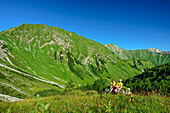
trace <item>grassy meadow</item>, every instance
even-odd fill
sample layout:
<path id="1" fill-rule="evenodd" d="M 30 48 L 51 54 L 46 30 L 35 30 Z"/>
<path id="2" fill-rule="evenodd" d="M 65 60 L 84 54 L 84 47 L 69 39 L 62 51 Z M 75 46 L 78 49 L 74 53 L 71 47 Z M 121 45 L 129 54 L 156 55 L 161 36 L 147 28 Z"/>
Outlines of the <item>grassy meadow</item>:
<path id="1" fill-rule="evenodd" d="M 11 102 L 0 102 L 0 112 L 3 113 L 17 113 L 21 112 L 34 113 L 40 112 L 51 113 L 62 113 L 60 112 L 67 113 L 94 113 L 94 112 L 98 113 L 107 112 L 132 113 L 142 112 L 143 113 L 147 112 L 154 113 L 166 113 L 170 112 L 170 99 L 166 97 L 156 96 L 157 95 L 147 96 L 142 96 L 134 95 L 133 97 L 133 101 L 131 101 L 129 96 L 124 95 L 120 94 L 103 94 L 99 95 L 96 91 L 88 91 L 84 92 L 77 90 L 61 95 L 53 96 L 41 98 L 42 97 L 38 97 L 34 99 L 26 99 L 22 101 L 10 103 Z"/>

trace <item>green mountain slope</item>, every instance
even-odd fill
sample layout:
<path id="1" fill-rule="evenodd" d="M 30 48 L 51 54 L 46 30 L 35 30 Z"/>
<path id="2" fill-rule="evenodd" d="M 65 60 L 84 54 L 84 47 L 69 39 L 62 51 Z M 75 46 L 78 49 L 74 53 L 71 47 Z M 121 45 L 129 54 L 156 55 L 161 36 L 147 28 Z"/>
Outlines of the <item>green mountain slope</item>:
<path id="1" fill-rule="evenodd" d="M 139 75 L 135 76 L 132 78 L 128 79 L 125 81 L 124 82 L 126 86 L 131 88 L 134 92 L 140 92 L 145 91 L 149 92 L 154 91 L 156 93 L 164 94 L 169 95 L 170 87 L 170 63 L 166 63 L 168 64 L 159 65 L 161 66 L 154 67 L 143 73 Z"/>
<path id="2" fill-rule="evenodd" d="M 151 48 L 147 50 L 127 50 L 119 48 L 119 47 L 112 44 L 108 44 L 104 46 L 108 47 L 107 48 L 120 58 L 125 60 L 130 59 L 135 59 L 146 60 L 150 61 L 155 64 L 158 65 L 164 64 L 170 62 L 170 53 L 168 52 L 164 52 L 157 49 Z"/>
<path id="3" fill-rule="evenodd" d="M 39 91 L 48 90 L 54 89 L 55 90 L 59 90 L 59 88 L 55 86 L 51 85 L 47 83 L 42 82 L 31 77 L 27 76 L 23 74 L 18 73 L 9 69 L 2 67 L 0 67 L 0 94 L 10 95 L 15 97 L 22 98 L 32 98 L 35 93 Z"/>
<path id="4" fill-rule="evenodd" d="M 51 27 L 46 25 L 36 24 L 35 25 L 29 24 L 23 24 L 23 25 L 9 29 L 0 33 L 0 71 L 1 77 L 0 82 L 10 84 L 19 89 L 22 89 L 22 85 L 25 83 L 23 90 L 27 90 L 24 92 L 29 92 L 29 90 L 24 89 L 24 87 L 29 88 L 29 84 L 35 84 L 30 88 L 37 89 L 34 93 L 38 91 L 38 87 L 43 88 L 44 85 L 44 90 L 50 89 L 56 86 L 64 88 L 66 83 L 71 79 L 72 79 L 75 85 L 78 86 L 87 84 L 92 83 L 97 79 L 102 78 L 113 78 L 117 80 L 121 78 L 127 78 L 134 75 L 142 73 L 145 69 L 150 68 L 154 66 L 154 64 L 148 61 L 144 61 L 136 59 L 134 60 L 124 60 L 120 59 L 103 45 L 93 41 L 85 38 L 72 32 L 66 31 L 57 27 Z M 45 88 L 47 83 L 49 85 L 47 89 Z M 5 86 L 4 84 L 0 84 L 1 86 Z M 7 78 L 8 74 L 9 76 L 8 81 Z M 16 76 L 16 80 L 12 80 L 15 78 Z M 33 81 L 28 81 L 31 79 Z"/>

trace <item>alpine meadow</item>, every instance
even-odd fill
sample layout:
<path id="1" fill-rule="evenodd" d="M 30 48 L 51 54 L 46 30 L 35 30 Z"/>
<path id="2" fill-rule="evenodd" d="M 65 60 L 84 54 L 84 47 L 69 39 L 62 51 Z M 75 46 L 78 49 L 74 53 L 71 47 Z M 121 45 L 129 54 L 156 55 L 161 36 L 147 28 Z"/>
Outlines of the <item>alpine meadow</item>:
<path id="1" fill-rule="evenodd" d="M 81 112 L 85 113 L 102 112 L 120 112 L 124 113 L 135 112 L 170 112 L 170 101 L 169 97 L 170 85 L 170 51 L 163 51 L 153 48 L 141 50 L 126 50 L 112 44 L 103 45 L 90 39 L 87 39 L 73 32 L 67 31 L 58 27 L 54 27 L 43 24 L 22 24 L 22 25 L 0 32 L 0 112 L 4 113 L 23 112 L 30 112 L 34 113 L 41 112 Z M 113 94 L 113 92 L 106 94 L 105 89 L 109 87 L 112 79 L 114 79 L 117 83 L 120 78 L 123 82 L 123 86 L 131 90 L 131 95 L 127 94 Z"/>

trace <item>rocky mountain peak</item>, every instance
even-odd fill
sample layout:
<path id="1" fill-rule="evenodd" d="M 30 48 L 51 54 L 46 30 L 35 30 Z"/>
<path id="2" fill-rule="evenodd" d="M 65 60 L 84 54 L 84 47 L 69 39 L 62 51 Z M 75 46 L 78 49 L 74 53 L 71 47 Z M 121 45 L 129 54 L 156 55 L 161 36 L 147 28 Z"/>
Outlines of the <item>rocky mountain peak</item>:
<path id="1" fill-rule="evenodd" d="M 148 50 L 149 52 L 158 53 L 166 54 L 170 54 L 170 51 L 162 51 L 156 48 L 149 48 Z"/>

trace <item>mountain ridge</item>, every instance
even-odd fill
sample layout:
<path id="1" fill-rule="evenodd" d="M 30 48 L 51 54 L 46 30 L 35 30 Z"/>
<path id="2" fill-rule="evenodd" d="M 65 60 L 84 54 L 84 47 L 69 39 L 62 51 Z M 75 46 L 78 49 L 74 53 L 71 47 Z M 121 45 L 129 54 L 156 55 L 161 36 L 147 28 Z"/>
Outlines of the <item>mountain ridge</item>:
<path id="1" fill-rule="evenodd" d="M 95 80 L 103 78 L 110 79 L 114 78 L 116 80 L 120 79 L 125 79 L 131 76 L 137 75 L 154 66 L 152 62 L 144 60 L 136 59 L 129 59 L 127 60 L 121 59 L 117 56 L 111 51 L 103 45 L 99 43 L 92 40 L 87 39 L 73 32 L 69 32 L 63 29 L 57 27 L 53 27 L 45 25 L 34 24 L 23 24 L 21 25 L 2 32 L 0 32 L 0 38 L 1 42 L 0 51 L 1 54 L 0 59 L 0 64 L 5 66 L 1 66 L 0 69 L 1 74 L 0 81 L 4 81 L 2 82 L 8 84 L 26 92 L 29 92 L 30 95 L 34 95 L 35 93 L 43 90 L 58 89 L 54 86 L 43 81 L 47 81 L 50 83 L 58 84 L 58 87 L 61 86 L 65 87 L 66 84 L 71 78 L 76 86 L 84 85 L 93 83 Z M 15 94 L 12 93 L 12 87 L 7 91 L 4 89 L 9 86 L 4 86 L 0 84 L 1 87 L 3 87 L 2 92 L 4 94 L 8 94 L 11 96 L 22 95 L 18 92 Z M 22 73 L 15 72 L 10 69 L 14 69 Z M 23 74 L 24 73 L 32 76 L 27 76 Z M 30 86 L 31 83 L 34 86 Z M 25 83 L 22 81 L 25 80 Z M 25 96 L 21 97 L 24 98 Z"/>
<path id="2" fill-rule="evenodd" d="M 112 52 L 118 56 L 120 58 L 124 60 L 132 59 L 136 59 L 137 57 L 137 59 L 146 60 L 150 61 L 156 65 L 159 65 L 164 64 L 170 62 L 170 56 L 169 51 L 162 51 L 158 49 L 152 48 L 148 49 L 134 50 L 129 50 L 123 49 L 119 47 L 114 45 L 115 44 L 106 44 L 105 47 L 106 47 Z"/>
<path id="3" fill-rule="evenodd" d="M 151 48 L 145 49 L 141 49 L 129 50 L 118 47 L 120 46 L 115 45 L 112 43 L 108 44 L 104 44 L 104 46 L 108 47 L 106 46 L 111 45 L 119 49 L 125 50 L 128 51 L 138 51 L 142 50 L 140 51 L 145 50 L 150 51 L 154 53 L 159 53 L 166 54 L 170 54 L 170 51 L 163 51 L 157 48 Z"/>

